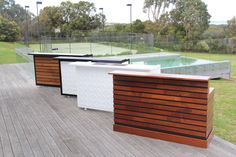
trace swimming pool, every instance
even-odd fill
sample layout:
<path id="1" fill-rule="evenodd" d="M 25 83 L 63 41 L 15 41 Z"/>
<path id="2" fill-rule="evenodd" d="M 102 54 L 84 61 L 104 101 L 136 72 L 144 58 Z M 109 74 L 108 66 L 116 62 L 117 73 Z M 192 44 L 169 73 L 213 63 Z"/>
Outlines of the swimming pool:
<path id="1" fill-rule="evenodd" d="M 209 63 L 213 63 L 213 61 L 198 59 L 186 57 L 178 56 L 174 56 L 176 57 L 167 58 L 163 58 L 155 57 L 145 58 L 131 59 L 131 64 L 151 65 L 159 65 L 162 67 L 160 68 L 165 68 L 181 66 L 192 65 L 196 65 Z"/>
<path id="2" fill-rule="evenodd" d="M 231 70 L 231 66 L 229 61 L 213 61 L 194 58 L 181 56 L 181 55 L 173 53 L 161 53 L 157 54 L 158 53 L 154 54 L 138 55 L 130 56 L 131 64 L 150 65 L 160 65 L 162 74 L 163 73 L 172 74 L 179 74 L 196 75 L 209 76 L 212 78 L 224 78 L 229 79 L 230 77 Z"/>
<path id="3" fill-rule="evenodd" d="M 231 66 L 230 62 L 226 60 L 224 61 L 214 61 L 195 58 L 181 56 L 181 52 L 180 54 L 176 53 L 161 52 L 159 53 L 137 54 L 133 55 L 115 56 L 109 58 L 121 58 L 125 59 L 129 58 L 131 63 L 131 64 L 148 65 L 160 65 L 161 69 L 161 73 L 174 74 L 199 75 L 204 76 L 209 76 L 213 79 L 214 78 L 222 78 L 229 79 L 231 74 Z"/>

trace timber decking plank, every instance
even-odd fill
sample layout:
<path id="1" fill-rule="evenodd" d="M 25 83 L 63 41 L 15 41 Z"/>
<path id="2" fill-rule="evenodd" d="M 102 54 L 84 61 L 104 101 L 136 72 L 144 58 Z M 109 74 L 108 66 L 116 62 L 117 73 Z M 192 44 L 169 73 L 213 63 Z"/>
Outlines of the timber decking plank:
<path id="1" fill-rule="evenodd" d="M 1 128 L 0 126 L 1 141 L 2 151 L 4 156 L 6 156 L 13 157 L 14 155 L 10 140 L 10 137 L 9 137 L 5 123 L 5 122 L 2 110 L 2 106 L 1 104 L 0 113 L 0 124 Z"/>
<path id="2" fill-rule="evenodd" d="M 23 151 L 21 147 L 21 144 L 15 130 L 12 119 L 11 118 L 6 105 L 5 102 L 3 102 L 2 107 L 3 119 L 4 117 L 6 127 L 7 129 L 11 144 L 13 153 L 15 157 L 16 156 L 23 157 L 24 155 Z"/>
<path id="3" fill-rule="evenodd" d="M 9 104 L 8 106 L 11 111 L 11 115 L 14 126 L 15 126 L 15 130 L 18 136 L 19 140 L 21 144 L 24 155 L 24 156 L 29 157 L 30 157 L 34 156 L 33 152 L 29 143 L 29 140 L 27 138 L 27 134 L 26 136 L 22 126 L 21 125 L 21 124 L 15 110 L 16 110 L 12 104 Z"/>

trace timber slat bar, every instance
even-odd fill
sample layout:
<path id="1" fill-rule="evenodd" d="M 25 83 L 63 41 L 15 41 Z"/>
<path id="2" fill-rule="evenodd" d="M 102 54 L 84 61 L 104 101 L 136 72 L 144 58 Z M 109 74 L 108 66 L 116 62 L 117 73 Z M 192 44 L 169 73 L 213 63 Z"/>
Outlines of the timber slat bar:
<path id="1" fill-rule="evenodd" d="M 51 86 L 60 87 L 61 85 L 60 67 L 58 59 L 55 59 L 55 57 L 63 56 L 78 57 L 91 57 L 94 55 L 90 54 L 74 54 L 56 53 L 30 53 L 27 55 L 33 55 L 34 64 L 35 72 L 35 79 L 36 85 Z"/>
<path id="2" fill-rule="evenodd" d="M 200 76 L 181 75 L 163 74 L 156 74 L 144 72 L 122 71 L 114 71 L 109 74 L 113 74 L 114 102 L 114 121 L 113 130 L 116 131 L 164 140 L 200 147 L 207 148 L 213 136 L 213 112 L 214 92 L 213 88 L 208 87 L 210 77 Z"/>

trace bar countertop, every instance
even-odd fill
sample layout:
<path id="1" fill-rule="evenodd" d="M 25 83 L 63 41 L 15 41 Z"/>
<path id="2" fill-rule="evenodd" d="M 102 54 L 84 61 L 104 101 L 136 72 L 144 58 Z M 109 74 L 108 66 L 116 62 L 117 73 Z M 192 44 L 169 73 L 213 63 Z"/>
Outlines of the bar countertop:
<path id="1" fill-rule="evenodd" d="M 94 55 L 92 54 L 78 54 L 64 53 L 53 53 L 39 52 L 33 52 L 35 53 L 30 53 L 27 55 L 40 56 L 53 56 L 51 57 L 55 56 L 53 57 L 63 56 L 78 57 L 91 57 Z"/>
<path id="2" fill-rule="evenodd" d="M 130 60 L 130 59 L 114 58 L 109 58 L 93 57 L 80 57 L 64 56 L 58 56 L 60 57 L 56 57 L 54 58 L 62 61 L 87 61 L 96 62 L 111 63 L 120 63 L 129 62 Z"/>

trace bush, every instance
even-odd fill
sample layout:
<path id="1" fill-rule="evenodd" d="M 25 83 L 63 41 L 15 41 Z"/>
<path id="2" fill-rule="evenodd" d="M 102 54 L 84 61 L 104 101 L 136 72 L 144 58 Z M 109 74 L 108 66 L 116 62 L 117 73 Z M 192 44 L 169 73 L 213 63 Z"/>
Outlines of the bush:
<path id="1" fill-rule="evenodd" d="M 13 21 L 9 21 L 9 20 L 4 18 L 0 16 L 0 41 L 16 41 L 19 37 L 20 33 L 18 25 Z"/>
<path id="2" fill-rule="evenodd" d="M 236 54 L 236 37 L 233 37 L 228 39 L 227 48 L 227 53 L 231 53 Z"/>
<path id="3" fill-rule="evenodd" d="M 206 42 L 208 45 L 210 49 L 210 51 L 214 52 L 218 52 L 225 53 L 227 48 L 227 43 L 223 40 L 225 39 L 207 39 Z"/>
<path id="4" fill-rule="evenodd" d="M 210 50 L 210 49 L 207 43 L 205 42 L 207 41 L 199 41 L 196 45 L 195 50 L 196 50 L 200 52 L 209 52 Z"/>

